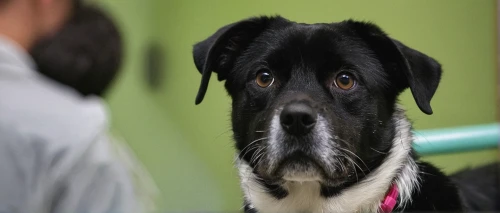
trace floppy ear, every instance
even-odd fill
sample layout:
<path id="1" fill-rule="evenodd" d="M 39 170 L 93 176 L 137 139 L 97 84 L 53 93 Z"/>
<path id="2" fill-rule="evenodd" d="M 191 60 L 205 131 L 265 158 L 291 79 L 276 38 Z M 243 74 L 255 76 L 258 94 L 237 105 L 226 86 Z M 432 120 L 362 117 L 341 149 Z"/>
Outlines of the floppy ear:
<path id="1" fill-rule="evenodd" d="M 433 113 L 430 102 L 437 89 L 441 76 L 442 71 L 441 66 L 436 60 L 418 51 L 408 47 L 396 40 L 392 39 L 385 34 L 380 28 L 373 24 L 349 20 L 345 22 L 352 29 L 367 43 L 380 59 L 385 69 L 387 69 L 397 82 L 394 82 L 400 91 L 400 92 L 409 87 L 416 102 L 421 111 L 429 115 Z"/>
<path id="2" fill-rule="evenodd" d="M 228 72 L 232 69 L 236 59 L 248 46 L 252 41 L 268 28 L 275 21 L 279 19 L 284 20 L 283 18 L 276 16 L 278 17 L 259 17 L 247 19 L 242 21 L 227 25 L 219 29 L 216 33 L 204 40 L 194 45 L 193 52 L 194 61 L 197 68 L 202 75 L 201 82 L 196 100 L 196 104 L 201 103 L 205 95 L 212 72 L 216 72 L 218 75 L 218 80 L 221 81 L 226 79 Z"/>

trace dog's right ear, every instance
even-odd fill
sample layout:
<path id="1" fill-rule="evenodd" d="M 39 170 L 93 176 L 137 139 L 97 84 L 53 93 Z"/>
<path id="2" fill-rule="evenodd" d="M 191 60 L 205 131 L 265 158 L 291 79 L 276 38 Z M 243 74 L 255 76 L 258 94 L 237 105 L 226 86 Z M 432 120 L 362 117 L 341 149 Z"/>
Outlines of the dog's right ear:
<path id="1" fill-rule="evenodd" d="M 216 72 L 218 75 L 218 80 L 221 81 L 226 79 L 228 72 L 232 69 L 236 59 L 248 46 L 252 41 L 268 28 L 275 20 L 285 20 L 278 16 L 276 17 L 261 17 L 251 18 L 227 25 L 221 28 L 214 34 L 205 40 L 194 45 L 193 52 L 194 61 L 197 68 L 202 75 L 201 83 L 199 89 L 196 99 L 196 104 L 201 103 L 205 95 L 212 72 Z"/>
<path id="2" fill-rule="evenodd" d="M 367 43 L 378 56 L 382 62 L 395 78 L 396 80 L 395 84 L 400 92 L 409 87 L 416 102 L 421 111 L 429 115 L 433 113 L 430 102 L 436 91 L 440 81 L 442 72 L 441 65 L 434 59 L 418 51 L 406 46 L 400 42 L 387 36 L 378 26 L 370 23 L 349 20 L 344 23 Z"/>

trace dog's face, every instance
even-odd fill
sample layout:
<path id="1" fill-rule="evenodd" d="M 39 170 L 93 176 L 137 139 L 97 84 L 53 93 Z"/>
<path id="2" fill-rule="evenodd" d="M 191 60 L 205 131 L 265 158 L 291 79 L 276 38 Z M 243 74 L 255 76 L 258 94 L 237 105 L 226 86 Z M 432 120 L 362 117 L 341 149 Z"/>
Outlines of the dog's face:
<path id="1" fill-rule="evenodd" d="M 441 73 L 440 65 L 432 59 L 388 37 L 375 25 L 352 21 L 328 24 L 298 24 L 279 17 L 260 17 L 246 20 L 226 26 L 207 39 L 195 45 L 194 52 L 195 63 L 203 77 L 197 104 L 202 100 L 212 71 L 217 72 L 220 80 L 226 80 L 225 86 L 232 99 L 232 121 L 234 136 L 240 159 L 247 163 L 266 185 L 271 186 L 287 181 L 318 181 L 324 186 L 338 188 L 354 183 L 379 165 L 390 150 L 395 134 L 392 119 L 398 94 L 410 87 L 418 105 L 423 112 L 431 114 L 430 101 L 437 87 Z"/>

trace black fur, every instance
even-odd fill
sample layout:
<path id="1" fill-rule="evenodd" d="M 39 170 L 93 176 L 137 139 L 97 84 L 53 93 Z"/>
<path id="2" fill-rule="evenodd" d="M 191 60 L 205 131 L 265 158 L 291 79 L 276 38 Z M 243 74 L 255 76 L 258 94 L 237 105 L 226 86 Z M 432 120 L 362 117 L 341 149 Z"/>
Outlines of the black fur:
<path id="1" fill-rule="evenodd" d="M 476 212 L 500 212 L 500 163 L 497 162 L 476 168 L 464 170 L 452 175 L 451 177 L 458 186 L 464 198 L 468 210 Z"/>
<path id="2" fill-rule="evenodd" d="M 386 157 L 396 136 L 395 107 L 398 95 L 409 87 L 418 106 L 425 114 L 432 114 L 430 103 L 441 77 L 441 66 L 437 61 L 389 37 L 374 24 L 350 20 L 337 23 L 321 24 L 301 24 L 277 17 L 255 17 L 225 26 L 207 39 L 196 44 L 193 51 L 194 61 L 202 77 L 196 105 L 203 101 L 212 72 L 216 72 L 220 81 L 225 80 L 225 87 L 232 99 L 232 127 L 240 159 L 246 162 L 252 167 L 262 186 L 278 200 L 287 196 L 286 190 L 280 186 L 286 171 L 303 171 L 313 167 L 321 176 L 321 196 L 332 197 L 361 180 L 373 170 L 379 167 Z M 422 186 L 413 196 L 415 201 L 406 210 L 423 211 L 462 211 L 462 204 L 457 191 L 448 178 L 430 164 L 418 163 L 424 173 L 420 174 Z M 288 104 L 302 104 L 326 120 L 327 130 L 334 138 L 326 144 L 317 138 L 317 133 L 298 135 L 282 133 L 279 143 L 270 145 L 269 140 L 273 118 Z M 353 89 L 343 90 L 335 86 L 336 75 L 348 73 L 357 83 Z M 255 79 L 259 72 L 271 73 L 275 82 L 266 88 L 258 86 Z M 356 154 L 354 160 L 359 166 L 342 168 L 348 161 L 347 157 L 338 156 Z M 247 212 L 254 211 L 247 207 Z"/>

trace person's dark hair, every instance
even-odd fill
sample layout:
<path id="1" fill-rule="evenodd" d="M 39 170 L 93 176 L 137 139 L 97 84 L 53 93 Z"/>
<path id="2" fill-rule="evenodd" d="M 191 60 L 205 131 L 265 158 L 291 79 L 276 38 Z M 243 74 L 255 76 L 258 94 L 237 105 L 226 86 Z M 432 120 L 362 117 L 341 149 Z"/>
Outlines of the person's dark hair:
<path id="1" fill-rule="evenodd" d="M 0 0 L 0 9 L 4 9 L 3 8 L 7 3 L 11 1 L 12 0 Z"/>
<path id="2" fill-rule="evenodd" d="M 39 72 L 54 80 L 71 87 L 75 89 L 83 95 L 103 95 L 114 79 L 120 68 L 122 57 L 122 40 L 119 31 L 111 18 L 106 15 L 101 9 L 91 6 L 77 6 L 72 17 L 58 33 L 37 43 L 31 51 L 31 54 L 38 68 Z"/>

